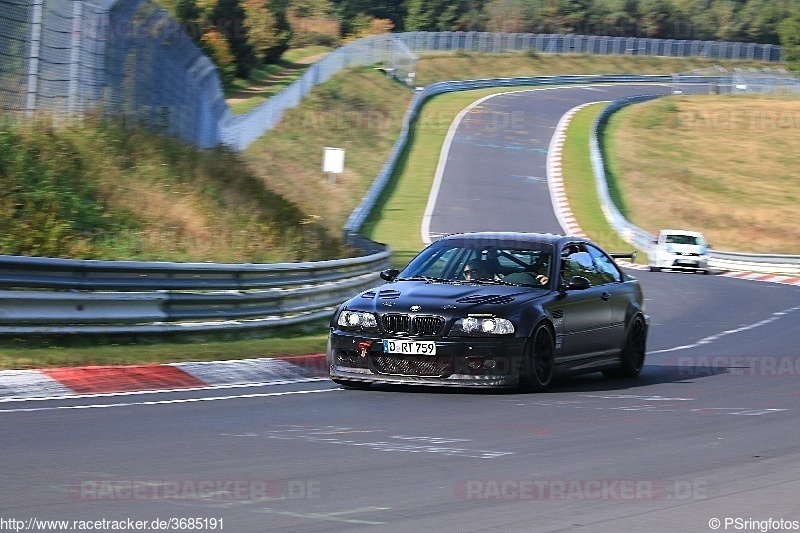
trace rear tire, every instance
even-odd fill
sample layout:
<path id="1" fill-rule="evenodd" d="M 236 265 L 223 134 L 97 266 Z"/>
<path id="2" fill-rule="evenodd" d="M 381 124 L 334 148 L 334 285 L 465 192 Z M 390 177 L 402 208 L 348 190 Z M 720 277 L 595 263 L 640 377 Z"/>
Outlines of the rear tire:
<path id="1" fill-rule="evenodd" d="M 555 372 L 555 359 L 554 354 L 555 348 L 553 336 L 549 328 L 545 324 L 540 324 L 526 345 L 525 354 L 524 369 L 520 378 L 521 385 L 525 388 L 537 392 L 542 392 L 550 386 Z"/>
<path id="2" fill-rule="evenodd" d="M 647 327 L 643 315 L 636 315 L 629 326 L 625 345 L 621 353 L 621 363 L 618 368 L 602 371 L 606 377 L 617 377 L 634 378 L 638 377 L 643 367 L 646 353 L 646 343 Z"/>
<path id="3" fill-rule="evenodd" d="M 652 272 L 660 272 L 661 268 L 653 266 L 650 266 L 649 269 Z"/>

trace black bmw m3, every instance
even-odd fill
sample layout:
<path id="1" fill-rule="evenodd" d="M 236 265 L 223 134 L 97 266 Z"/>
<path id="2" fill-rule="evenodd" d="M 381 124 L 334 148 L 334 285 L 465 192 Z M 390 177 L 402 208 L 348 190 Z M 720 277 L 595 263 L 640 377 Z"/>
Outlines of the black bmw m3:
<path id="1" fill-rule="evenodd" d="M 542 392 L 557 375 L 602 372 L 607 376 L 638 377 L 644 363 L 649 322 L 639 282 L 619 268 L 612 256 L 587 239 L 547 234 L 523 233 L 470 233 L 447 236 L 425 248 L 401 271 L 392 268 L 380 274 L 387 283 L 358 295 L 342 304 L 333 314 L 327 352 L 327 362 L 333 382 L 350 387 L 366 387 L 373 383 L 484 387 L 506 387 L 521 386 Z"/>

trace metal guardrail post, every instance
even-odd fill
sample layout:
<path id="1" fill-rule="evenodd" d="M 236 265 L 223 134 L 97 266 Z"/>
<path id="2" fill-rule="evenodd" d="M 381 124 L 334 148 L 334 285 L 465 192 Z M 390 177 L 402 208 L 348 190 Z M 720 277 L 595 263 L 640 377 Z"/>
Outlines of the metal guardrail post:
<path id="1" fill-rule="evenodd" d="M 33 0 L 30 45 L 28 61 L 28 74 L 27 89 L 25 109 L 28 116 L 32 115 L 36 109 L 37 100 L 39 68 L 42 28 L 43 6 L 43 0 Z"/>

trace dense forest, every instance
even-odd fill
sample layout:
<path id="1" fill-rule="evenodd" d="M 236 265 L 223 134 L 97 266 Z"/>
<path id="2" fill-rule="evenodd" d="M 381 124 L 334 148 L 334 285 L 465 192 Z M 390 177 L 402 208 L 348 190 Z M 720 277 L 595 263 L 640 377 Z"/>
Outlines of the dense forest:
<path id="1" fill-rule="evenodd" d="M 782 45 L 789 64 L 796 64 L 800 55 L 800 0 L 385 0 L 377 1 L 355 0 L 161 0 L 216 62 L 226 83 L 236 76 L 246 76 L 250 70 L 260 64 L 276 62 L 287 48 L 313 45 L 336 46 L 359 37 L 390 32 L 417 31 L 470 31 L 548 33 L 751 42 Z"/>

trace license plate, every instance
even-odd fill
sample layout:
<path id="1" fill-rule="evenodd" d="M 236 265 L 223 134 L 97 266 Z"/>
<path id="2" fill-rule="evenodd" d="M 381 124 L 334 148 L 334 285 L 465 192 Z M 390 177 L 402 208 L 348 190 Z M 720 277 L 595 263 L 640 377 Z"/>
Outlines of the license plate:
<path id="1" fill-rule="evenodd" d="M 696 266 L 697 262 L 696 261 L 686 260 L 677 260 L 676 263 L 677 265 L 686 266 Z"/>
<path id="2" fill-rule="evenodd" d="M 384 353 L 389 353 L 413 355 L 436 355 L 436 347 L 435 342 L 429 341 L 413 341 L 401 340 L 383 339 L 383 349 Z"/>

